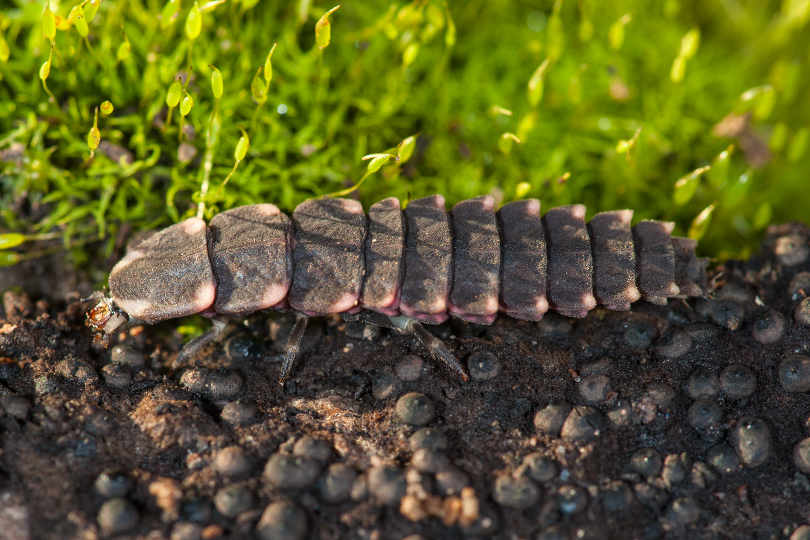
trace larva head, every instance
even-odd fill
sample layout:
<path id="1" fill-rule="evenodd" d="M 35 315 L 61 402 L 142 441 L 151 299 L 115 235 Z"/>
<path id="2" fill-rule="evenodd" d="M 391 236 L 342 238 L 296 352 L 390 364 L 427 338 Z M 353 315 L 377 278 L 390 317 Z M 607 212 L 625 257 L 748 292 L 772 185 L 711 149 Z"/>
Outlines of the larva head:
<path id="1" fill-rule="evenodd" d="M 91 299 L 98 299 L 97 303 L 87 311 L 85 325 L 92 328 L 94 339 L 94 344 L 101 344 L 105 347 L 109 345 L 110 334 L 127 321 L 128 317 L 121 309 L 117 307 L 110 297 L 106 296 L 101 293 L 95 293 Z"/>

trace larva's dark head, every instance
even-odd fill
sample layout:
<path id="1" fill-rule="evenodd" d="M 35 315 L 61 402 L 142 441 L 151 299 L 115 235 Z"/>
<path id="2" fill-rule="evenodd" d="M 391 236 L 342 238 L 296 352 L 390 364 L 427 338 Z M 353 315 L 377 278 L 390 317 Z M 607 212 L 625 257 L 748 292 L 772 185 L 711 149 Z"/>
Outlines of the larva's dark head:
<path id="1" fill-rule="evenodd" d="M 92 329 L 94 337 L 94 344 L 100 344 L 107 348 L 109 342 L 111 333 L 128 321 L 128 315 L 118 308 L 109 296 L 106 296 L 101 293 L 96 293 L 90 298 L 99 300 L 96 304 L 87 311 L 85 324 Z"/>

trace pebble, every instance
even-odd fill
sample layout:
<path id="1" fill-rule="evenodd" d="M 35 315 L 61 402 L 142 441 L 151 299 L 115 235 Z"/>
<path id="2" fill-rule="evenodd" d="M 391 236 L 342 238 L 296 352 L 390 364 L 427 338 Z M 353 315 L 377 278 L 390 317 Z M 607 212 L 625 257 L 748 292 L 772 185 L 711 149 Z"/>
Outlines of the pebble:
<path id="1" fill-rule="evenodd" d="M 712 428 L 717 428 L 723 420 L 724 416 L 724 412 L 717 402 L 713 400 L 703 398 L 695 401 L 688 409 L 687 418 L 690 425 L 697 430 L 706 430 Z"/>
<path id="2" fill-rule="evenodd" d="M 584 363 L 579 370 L 580 376 L 585 377 L 591 375 L 606 375 L 611 373 L 615 368 L 613 360 L 607 357 L 602 357 L 602 358 Z"/>
<path id="3" fill-rule="evenodd" d="M 514 477 L 510 475 L 503 475 L 496 478 L 493 489 L 493 499 L 502 506 L 521 510 L 529 508 L 536 504 L 539 500 L 540 496 L 540 492 L 536 484 L 528 478 L 523 476 L 518 477 Z"/>
<path id="4" fill-rule="evenodd" d="M 308 520 L 305 511 L 290 501 L 278 501 L 270 504 L 265 508 L 256 527 L 259 537 L 263 540 L 304 540 L 308 527 Z"/>
<path id="5" fill-rule="evenodd" d="M 672 404 L 678 393 L 670 385 L 663 383 L 651 383 L 645 386 L 645 396 L 652 400 L 652 401 L 660 411 L 666 411 Z"/>
<path id="6" fill-rule="evenodd" d="M 383 504 L 390 505 L 398 504 L 400 500 L 406 493 L 407 483 L 402 471 L 394 466 L 390 465 L 381 465 L 372 467 L 368 470 L 367 477 L 368 490 L 377 500 Z"/>
<path id="7" fill-rule="evenodd" d="M 579 380 L 578 387 L 579 394 L 585 401 L 596 404 L 606 402 L 612 390 L 610 378 L 606 375 L 589 375 Z"/>
<path id="8" fill-rule="evenodd" d="M 436 473 L 435 478 L 437 491 L 444 496 L 458 496 L 464 488 L 468 486 L 470 482 L 469 477 L 465 472 L 455 467 L 451 466 Z"/>
<path id="9" fill-rule="evenodd" d="M 131 487 L 130 479 L 123 473 L 113 469 L 102 472 L 96 479 L 94 485 L 97 492 L 102 496 L 106 498 L 113 498 L 125 496 Z"/>
<path id="10" fill-rule="evenodd" d="M 125 366 L 133 370 L 138 371 L 144 367 L 145 363 L 143 354 L 127 344 L 120 344 L 113 347 L 111 351 L 111 360 L 113 363 Z"/>
<path id="11" fill-rule="evenodd" d="M 376 372 L 372 377 L 372 394 L 376 400 L 385 400 L 394 397 L 400 393 L 402 386 L 402 381 L 398 378 L 390 367 L 386 366 Z"/>
<path id="12" fill-rule="evenodd" d="M 682 526 L 686 526 L 699 521 L 701 511 L 698 501 L 691 497 L 683 497 L 677 499 L 672 502 L 667 513 L 669 518 L 678 525 Z"/>
<path id="13" fill-rule="evenodd" d="M 778 372 L 779 381 L 784 390 L 791 393 L 798 392 L 810 392 L 810 356 L 799 354 L 794 354 L 783 360 L 780 364 Z"/>
<path id="14" fill-rule="evenodd" d="M 132 378 L 130 370 L 124 366 L 116 364 L 107 364 L 102 368 L 101 373 L 106 384 L 112 388 L 119 389 L 129 388 Z"/>
<path id="15" fill-rule="evenodd" d="M 787 318 L 781 313 L 775 310 L 771 310 L 766 313 L 758 317 L 754 322 L 752 330 L 752 334 L 754 338 L 758 343 L 766 345 L 779 342 L 785 334 L 788 323 Z"/>
<path id="16" fill-rule="evenodd" d="M 569 515 L 575 515 L 580 513 L 587 508 L 589 500 L 587 491 L 582 487 L 575 485 L 563 485 L 558 488 L 556 497 L 559 510 L 564 514 Z"/>
<path id="17" fill-rule="evenodd" d="M 733 364 L 726 367 L 719 375 L 720 388 L 724 395 L 731 399 L 741 399 L 749 397 L 756 391 L 756 377 L 750 369 L 740 364 Z"/>
<path id="18" fill-rule="evenodd" d="M 492 380 L 500 374 L 501 370 L 501 363 L 496 354 L 488 351 L 478 351 L 471 354 L 467 360 L 467 365 L 470 376 L 473 380 L 481 382 Z"/>
<path id="19" fill-rule="evenodd" d="M 799 303 L 794 312 L 794 317 L 796 322 L 804 326 L 810 326 L 810 298 L 806 298 Z"/>
<path id="20" fill-rule="evenodd" d="M 435 407 L 432 401 L 428 397 L 420 393 L 412 392 L 404 395 L 397 400 L 394 410 L 395 415 L 399 422 L 410 425 L 417 426 L 423 426 L 429 423 L 434 419 L 435 411 Z"/>
<path id="21" fill-rule="evenodd" d="M 658 355 L 665 359 L 673 359 L 678 358 L 686 354 L 689 350 L 693 341 L 691 336 L 687 333 L 683 331 L 674 331 L 664 335 L 658 343 L 656 347 L 656 351 Z"/>
<path id="22" fill-rule="evenodd" d="M 573 328 L 571 320 L 555 313 L 548 313 L 537 324 L 538 328 L 545 338 L 558 339 L 564 338 L 571 334 Z"/>
<path id="23" fill-rule="evenodd" d="M 787 293 L 790 299 L 794 300 L 798 300 L 805 297 L 810 296 L 810 272 L 801 272 L 796 274 L 789 284 Z"/>
<path id="24" fill-rule="evenodd" d="M 256 419 L 258 412 L 256 408 L 253 404 L 241 401 L 233 401 L 225 405 L 222 411 L 221 416 L 222 420 L 232 425 L 240 426 L 250 424 Z"/>
<path id="25" fill-rule="evenodd" d="M 214 504 L 217 510 L 224 516 L 228 518 L 234 518 L 253 507 L 254 501 L 253 493 L 248 488 L 241 486 L 228 486 L 218 491 L 215 496 L 214 500 Z"/>
<path id="26" fill-rule="evenodd" d="M 207 398 L 217 401 L 220 400 L 230 400 L 235 398 L 241 391 L 243 381 L 240 375 L 230 370 L 219 370 L 209 374 L 206 381 L 206 388 L 204 394 Z"/>
<path id="27" fill-rule="evenodd" d="M 55 367 L 56 373 L 66 378 L 73 379 L 86 384 L 98 379 L 98 375 L 91 365 L 86 362 L 78 360 L 74 358 L 66 358 L 58 363 Z"/>
<path id="28" fill-rule="evenodd" d="M 722 300 L 730 300 L 742 304 L 753 301 L 754 299 L 754 294 L 743 286 L 733 282 L 728 282 L 716 291 L 715 298 Z"/>
<path id="29" fill-rule="evenodd" d="M 408 355 L 397 363 L 394 368 L 394 372 L 399 379 L 408 382 L 412 382 L 416 381 L 421 377 L 425 370 L 425 363 L 423 359 L 416 355 Z"/>
<path id="30" fill-rule="evenodd" d="M 215 469 L 222 475 L 226 477 L 232 478 L 247 474 L 251 471 L 252 467 L 251 461 L 243 448 L 238 446 L 231 446 L 219 450 L 215 455 L 214 464 Z"/>
<path id="31" fill-rule="evenodd" d="M 0 398 L 0 404 L 9 416 L 21 421 L 25 420 L 28 416 L 31 407 L 29 402 L 25 397 L 17 395 L 6 395 L 1 397 Z"/>
<path id="32" fill-rule="evenodd" d="M 359 340 L 374 340 L 379 334 L 379 327 L 375 325 L 366 323 L 359 321 L 351 321 L 346 324 L 344 332 L 349 338 Z"/>
<path id="33" fill-rule="evenodd" d="M 810 540 L 810 525 L 803 525 L 794 530 L 789 539 L 790 540 Z"/>
<path id="34" fill-rule="evenodd" d="M 557 466 L 555 462 L 545 457 L 542 453 L 537 452 L 528 455 L 524 458 L 521 468 L 526 471 L 531 478 L 542 483 L 548 482 L 554 479 L 557 475 Z"/>
<path id="35" fill-rule="evenodd" d="M 660 472 L 663 465 L 663 455 L 656 449 L 649 447 L 637 449 L 630 458 L 630 468 L 636 472 L 647 478 L 656 477 Z"/>
<path id="36" fill-rule="evenodd" d="M 534 425 L 539 433 L 553 437 L 558 437 L 567 417 L 572 409 L 571 405 L 564 401 L 552 401 L 536 413 L 534 417 Z"/>
<path id="37" fill-rule="evenodd" d="M 203 528 L 200 524 L 184 522 L 176 522 L 172 527 L 170 539 L 173 540 L 202 540 L 203 532 Z"/>
<path id="38" fill-rule="evenodd" d="M 599 436 L 603 424 L 600 412 L 595 408 L 587 406 L 576 406 L 567 416 L 561 430 L 561 437 L 575 444 L 584 443 L 589 441 Z"/>
<path id="39" fill-rule="evenodd" d="M 708 300 L 708 313 L 712 321 L 717 325 L 733 331 L 738 330 L 743 324 L 745 312 L 742 306 L 736 302 L 729 300 Z"/>
<path id="40" fill-rule="evenodd" d="M 731 442 L 743 465 L 749 468 L 755 468 L 761 466 L 770 456 L 772 452 L 772 444 L 770 428 L 762 419 L 751 416 L 745 416 L 740 419 L 731 434 Z"/>
<path id="41" fill-rule="evenodd" d="M 415 452 L 421 448 L 428 448 L 434 450 L 444 450 L 448 448 L 448 442 L 446 436 L 440 430 L 433 428 L 422 428 L 415 432 L 409 439 L 409 446 L 412 452 Z"/>
<path id="42" fill-rule="evenodd" d="M 344 463 L 334 463 L 328 467 L 319 484 L 321 498 L 326 502 L 330 504 L 335 504 L 350 500 L 353 485 L 358 475 L 354 468 Z"/>
<path id="43" fill-rule="evenodd" d="M 740 470 L 740 463 L 737 455 L 731 447 L 726 444 L 718 444 L 709 449 L 706 455 L 706 462 L 722 475 L 730 475 Z"/>
<path id="44" fill-rule="evenodd" d="M 305 436 L 298 440 L 295 444 L 292 451 L 293 455 L 310 457 L 324 464 L 328 462 L 332 458 L 334 453 L 332 445 L 325 440 L 309 436 Z"/>
<path id="45" fill-rule="evenodd" d="M 714 340 L 718 334 L 718 330 L 717 327 L 711 324 L 703 322 L 697 322 L 689 325 L 684 328 L 684 331 L 688 333 L 692 338 L 694 342 L 705 343 Z"/>
<path id="46" fill-rule="evenodd" d="M 204 499 L 194 497 L 186 501 L 181 508 L 181 515 L 185 520 L 197 523 L 206 524 L 210 522 L 213 516 L 213 513 L 211 505 L 209 501 Z"/>
<path id="47" fill-rule="evenodd" d="M 107 535 L 114 535 L 128 532 L 138 525 L 139 518 L 139 514 L 137 509 L 133 503 L 124 498 L 116 497 L 104 502 L 100 509 L 97 519 L 102 532 Z"/>
<path id="48" fill-rule="evenodd" d="M 306 456 L 298 456 L 276 453 L 270 457 L 264 469 L 264 479 L 274 487 L 284 489 L 299 489 L 308 487 L 315 483 L 321 470 L 321 464 L 316 460 Z"/>
<path id="49" fill-rule="evenodd" d="M 689 469 L 689 460 L 688 456 L 685 452 L 681 454 L 670 454 L 665 457 L 663 467 L 661 473 L 661 478 L 670 486 L 681 482 L 686 479 Z"/>
<path id="50" fill-rule="evenodd" d="M 639 350 L 648 349 L 651 345 L 657 334 L 655 328 L 648 322 L 641 320 L 637 320 L 626 323 L 623 336 L 625 344 L 630 347 Z"/>
<path id="51" fill-rule="evenodd" d="M 450 465 L 449 459 L 443 452 L 434 450 L 427 448 L 421 448 L 415 451 L 411 460 L 411 465 L 421 472 L 435 473 L 447 469 Z"/>
<path id="52" fill-rule="evenodd" d="M 203 394 L 206 389 L 206 383 L 208 372 L 208 370 L 201 368 L 192 368 L 183 372 L 180 379 L 180 384 L 192 392 L 199 394 Z"/>
<path id="53" fill-rule="evenodd" d="M 239 333 L 233 336 L 226 341 L 223 347 L 227 357 L 230 361 L 236 364 L 256 359 L 262 358 L 263 354 L 262 348 L 252 339 L 246 334 Z"/>
<path id="54" fill-rule="evenodd" d="M 689 377 L 686 390 L 688 395 L 693 399 L 708 398 L 715 397 L 720 392 L 720 384 L 718 374 L 705 368 L 697 368 Z"/>
<path id="55" fill-rule="evenodd" d="M 605 512 L 609 514 L 621 513 L 629 509 L 632 505 L 634 501 L 633 492 L 625 482 L 619 481 L 615 481 L 606 486 L 600 494 L 599 500 Z"/>
<path id="56" fill-rule="evenodd" d="M 805 474 L 810 474 L 810 438 L 806 438 L 796 444 L 793 450 L 793 460 L 796 467 Z"/>
<path id="57" fill-rule="evenodd" d="M 799 234 L 790 234 L 781 237 L 776 240 L 774 248 L 774 252 L 779 263 L 786 266 L 794 266 L 800 264 L 806 260 L 810 254 L 810 247 L 804 237 Z"/>
<path id="58" fill-rule="evenodd" d="M 634 416 L 631 403 L 626 400 L 619 400 L 615 407 L 611 409 L 606 413 L 609 421 L 616 427 L 624 427 L 629 425 L 634 418 Z"/>
<path id="59" fill-rule="evenodd" d="M 665 491 L 646 482 L 640 482 L 634 485 L 634 492 L 637 500 L 644 506 L 656 513 L 661 511 L 669 499 L 668 495 Z"/>

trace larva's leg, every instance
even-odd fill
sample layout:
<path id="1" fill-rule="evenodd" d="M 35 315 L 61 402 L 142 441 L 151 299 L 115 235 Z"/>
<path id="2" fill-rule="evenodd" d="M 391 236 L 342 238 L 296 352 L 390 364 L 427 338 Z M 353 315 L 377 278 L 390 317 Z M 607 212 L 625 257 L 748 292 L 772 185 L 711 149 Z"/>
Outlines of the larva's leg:
<path id="1" fill-rule="evenodd" d="M 228 321 L 223 318 L 214 318 L 210 329 L 200 336 L 192 340 L 183 347 L 172 365 L 172 369 L 176 370 L 185 365 L 199 353 L 201 349 L 221 333 Z"/>
<path id="2" fill-rule="evenodd" d="M 416 336 L 419 340 L 435 358 L 444 362 L 448 367 L 459 375 L 463 381 L 467 382 L 470 378 L 463 367 L 440 339 L 428 332 L 420 322 L 405 316 L 399 316 L 389 318 L 392 324 L 403 333 Z"/>
<path id="3" fill-rule="evenodd" d="M 285 358 L 282 367 L 281 374 L 278 385 L 282 386 L 289 377 L 297 354 L 300 350 L 300 344 L 308 323 L 308 316 L 298 313 L 296 320 L 285 347 Z"/>

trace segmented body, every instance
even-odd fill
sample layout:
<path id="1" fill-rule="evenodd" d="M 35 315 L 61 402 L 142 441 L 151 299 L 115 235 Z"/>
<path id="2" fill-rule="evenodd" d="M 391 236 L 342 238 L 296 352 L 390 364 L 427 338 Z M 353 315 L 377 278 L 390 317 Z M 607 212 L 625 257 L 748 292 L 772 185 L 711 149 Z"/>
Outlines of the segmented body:
<path id="1" fill-rule="evenodd" d="M 403 211 L 394 197 L 375 203 L 365 215 L 359 202 L 348 199 L 307 200 L 296 208 L 290 219 L 271 203 L 239 207 L 216 215 L 208 225 L 195 217 L 171 226 L 133 247 L 111 272 L 109 282 L 112 301 L 129 316 L 151 323 L 192 314 L 241 316 L 264 309 L 291 309 L 310 316 L 370 311 L 392 316 L 401 315 L 435 324 L 452 315 L 471 322 L 491 324 L 499 311 L 516 318 L 538 320 L 549 310 L 580 318 L 599 303 L 612 310 L 627 310 L 638 298 L 662 305 L 670 298 L 704 294 L 706 260 L 695 258 L 696 241 L 671 236 L 673 223 L 644 220 L 631 227 L 632 210 L 599 213 L 587 224 L 584 205 L 554 207 L 541 216 L 539 201 L 532 199 L 512 202 L 495 211 L 492 197 L 484 196 L 460 202 L 448 213 L 443 197 L 436 195 L 411 201 Z"/>

